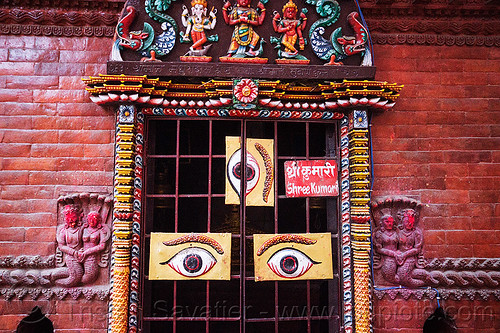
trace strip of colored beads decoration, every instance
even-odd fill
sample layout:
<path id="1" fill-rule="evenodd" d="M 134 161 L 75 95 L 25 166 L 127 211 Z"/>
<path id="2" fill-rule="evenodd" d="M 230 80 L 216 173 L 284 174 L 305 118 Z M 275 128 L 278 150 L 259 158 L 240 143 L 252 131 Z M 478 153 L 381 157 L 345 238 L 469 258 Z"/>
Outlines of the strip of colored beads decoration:
<path id="1" fill-rule="evenodd" d="M 129 310 L 128 333 L 136 333 L 138 329 L 137 311 L 139 306 L 139 284 L 140 246 L 140 241 L 142 201 L 143 168 L 144 120 L 144 115 L 138 111 L 136 122 L 135 146 L 134 171 L 134 186 L 132 236 L 131 261 L 131 270 L 129 286 Z"/>
<path id="2" fill-rule="evenodd" d="M 350 224 L 350 214 L 349 159 L 348 117 L 343 117 L 340 126 L 341 165 L 341 200 L 342 220 L 341 218 L 342 228 L 342 266 L 343 288 L 343 319 L 344 329 L 346 333 L 353 333 L 353 316 L 352 269 L 351 255 L 352 255 L 351 247 Z"/>
<path id="3" fill-rule="evenodd" d="M 116 142 L 115 151 L 116 157 L 114 187 L 114 208 L 113 239 L 114 265 L 112 271 L 112 285 L 110 326 L 112 333 L 126 333 L 128 325 L 129 309 L 131 257 L 133 213 L 134 189 L 134 159 L 135 153 L 134 149 L 135 129 L 134 121 L 136 112 L 135 107 L 128 105 L 120 105 L 117 116 Z"/>
<path id="4" fill-rule="evenodd" d="M 351 220 L 351 240 L 353 253 L 354 287 L 355 331 L 359 333 L 368 333 L 371 329 L 371 323 L 370 260 L 371 237 L 370 224 L 370 188 L 371 180 L 369 176 L 369 163 L 370 157 L 369 148 L 367 111 L 363 111 L 355 110 L 350 113 L 349 126 L 349 164 L 350 168 L 349 173 L 350 186 Z"/>

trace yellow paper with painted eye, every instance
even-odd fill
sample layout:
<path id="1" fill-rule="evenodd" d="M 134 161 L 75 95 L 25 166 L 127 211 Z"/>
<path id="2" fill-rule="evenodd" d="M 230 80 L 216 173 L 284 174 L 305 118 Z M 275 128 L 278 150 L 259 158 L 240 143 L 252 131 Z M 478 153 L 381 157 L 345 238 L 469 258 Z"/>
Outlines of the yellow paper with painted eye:
<path id="1" fill-rule="evenodd" d="M 333 279 L 333 272 L 331 238 L 331 233 L 312 233 L 308 234 L 253 234 L 254 246 L 255 281 L 296 280 Z"/>
<path id="2" fill-rule="evenodd" d="M 231 242 L 231 233 L 151 233 L 150 242 L 150 252 L 149 275 L 149 280 L 230 280 Z"/>
<path id="3" fill-rule="evenodd" d="M 246 143 L 246 162 L 247 166 L 245 174 L 246 184 L 246 206 L 274 206 L 274 140 L 270 139 L 257 139 L 247 138 Z M 225 204 L 240 205 L 241 180 L 242 170 L 241 166 L 242 162 L 241 143 L 240 137 L 226 137 L 226 179 Z"/>

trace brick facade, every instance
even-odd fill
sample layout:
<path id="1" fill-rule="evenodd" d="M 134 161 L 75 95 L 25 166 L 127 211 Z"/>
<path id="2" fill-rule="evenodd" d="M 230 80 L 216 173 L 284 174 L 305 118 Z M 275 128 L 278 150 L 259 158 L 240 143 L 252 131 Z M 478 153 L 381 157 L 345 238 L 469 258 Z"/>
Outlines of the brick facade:
<path id="1" fill-rule="evenodd" d="M 112 193 L 114 136 L 114 114 L 99 107 L 89 101 L 81 78 L 88 75 L 105 72 L 111 40 L 103 38 L 65 38 L 1 35 L 0 40 L 0 103 L 1 145 L 0 240 L 0 256 L 38 255 L 47 256 L 54 255 L 57 219 L 57 199 L 63 194 L 85 192 Z M 108 301 L 67 299 L 46 301 L 42 298 L 35 301 L 26 296 L 22 301 L 15 299 L 10 301 L 0 300 L 0 332 L 12 332 L 20 321 L 35 305 L 39 305 L 53 322 L 57 332 L 106 332 Z"/>
<path id="2" fill-rule="evenodd" d="M 498 227 L 500 220 L 500 101 L 498 97 L 500 82 L 498 74 L 500 52 L 498 48 L 483 47 L 383 45 L 375 45 L 377 79 L 406 84 L 393 111 L 374 115 L 372 125 L 373 134 L 374 182 L 373 196 L 402 195 L 415 197 L 424 204 L 421 225 L 424 231 L 424 254 L 426 258 L 454 257 L 500 258 L 500 231 Z M 375 299 L 374 310 L 374 326 L 377 332 L 420 332 L 424 321 L 434 311 L 436 301 L 399 299 L 395 302 L 386 297 L 382 300 Z M 454 315 L 460 332 L 495 332 L 499 330 L 500 314 L 500 304 L 495 298 L 488 301 L 452 300 L 441 300 L 442 306 Z"/>
<path id="3" fill-rule="evenodd" d="M 500 113 L 500 47 L 375 44 L 374 48 L 377 70 L 377 79 L 406 85 L 392 111 L 373 114 L 374 196 L 403 195 L 419 199 L 424 205 L 421 223 L 425 238 L 424 253 L 427 258 L 450 257 L 500 258 Z M 82 77 L 106 72 L 106 63 L 112 42 L 111 38 L 89 37 L 57 37 L 0 35 L 0 256 L 39 255 L 46 256 L 54 254 L 57 219 L 57 197 L 68 193 L 87 192 L 111 193 L 113 183 L 114 111 L 100 108 L 90 101 L 81 81 Z M 107 301 L 66 300 L 34 300 L 27 297 L 22 301 L 0 299 L 0 333 L 12 332 L 21 318 L 37 303 L 48 314 L 58 332 L 107 332 Z M 420 332 L 425 318 L 434 310 L 435 300 L 400 299 L 393 301 L 387 298 L 374 301 L 374 332 Z M 488 301 L 474 300 L 441 300 L 442 304 L 456 319 L 460 332 L 494 332 L 500 330 L 500 302 L 492 297 Z"/>

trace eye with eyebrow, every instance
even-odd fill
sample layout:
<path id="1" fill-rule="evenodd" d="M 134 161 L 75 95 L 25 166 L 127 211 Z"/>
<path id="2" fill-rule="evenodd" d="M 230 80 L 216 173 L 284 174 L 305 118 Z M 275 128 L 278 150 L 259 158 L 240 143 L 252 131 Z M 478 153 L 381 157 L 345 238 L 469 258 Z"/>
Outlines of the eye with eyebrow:
<path id="1" fill-rule="evenodd" d="M 236 193 L 240 196 L 241 185 L 241 181 L 243 178 L 246 182 L 246 194 L 249 194 L 256 186 L 258 182 L 260 175 L 260 168 L 258 163 L 256 159 L 252 154 L 247 151 L 246 156 L 246 167 L 244 171 L 242 163 L 241 149 L 237 149 L 229 159 L 227 165 L 227 176 L 230 184 Z"/>
<path id="2" fill-rule="evenodd" d="M 212 269 L 217 262 L 216 258 L 207 250 L 200 247 L 194 246 L 181 250 L 168 260 L 159 264 L 164 265 L 168 265 L 179 274 L 186 277 L 196 277 L 204 275 Z M 222 254 L 224 253 L 222 246 L 216 241 L 208 236 L 196 234 L 191 234 L 168 241 L 162 242 L 166 246 L 173 246 L 188 243 L 196 243 L 205 244 L 211 246 L 217 253 Z"/>
<path id="3" fill-rule="evenodd" d="M 197 277 L 205 274 L 213 268 L 217 261 L 213 255 L 208 251 L 202 248 L 196 247 L 189 247 L 191 248 L 186 248 L 180 251 L 167 261 L 160 263 L 162 265 L 166 264 L 169 266 L 179 274 L 186 277 Z"/>
<path id="4" fill-rule="evenodd" d="M 190 234 L 172 240 L 163 242 L 164 245 L 168 246 L 172 246 L 187 243 L 195 242 L 208 245 L 215 249 L 219 254 L 223 254 L 224 252 L 223 248 L 218 242 L 211 238 L 207 236 L 198 234 Z"/>
<path id="5" fill-rule="evenodd" d="M 315 264 L 321 264 L 313 260 L 308 256 L 301 251 L 291 248 L 284 248 L 275 252 L 270 258 L 267 263 L 270 269 L 277 275 L 283 278 L 289 278 L 291 279 L 299 277 L 303 275 Z"/>
<path id="6" fill-rule="evenodd" d="M 320 262 L 315 261 L 301 251 L 293 248 L 282 248 L 272 254 L 267 263 L 272 272 L 280 277 L 292 279 L 303 275 L 315 264 L 320 264 Z M 256 254 L 260 256 L 270 248 L 273 246 L 284 243 L 292 243 L 308 245 L 314 244 L 318 241 L 299 235 L 277 235 L 265 241 L 258 250 Z"/>
<path id="7" fill-rule="evenodd" d="M 317 241 L 313 239 L 310 239 L 300 235 L 294 235 L 287 234 L 283 235 L 278 235 L 266 240 L 258 250 L 257 252 L 257 256 L 261 256 L 266 250 L 275 245 L 282 243 L 293 243 L 309 245 L 315 244 Z"/>

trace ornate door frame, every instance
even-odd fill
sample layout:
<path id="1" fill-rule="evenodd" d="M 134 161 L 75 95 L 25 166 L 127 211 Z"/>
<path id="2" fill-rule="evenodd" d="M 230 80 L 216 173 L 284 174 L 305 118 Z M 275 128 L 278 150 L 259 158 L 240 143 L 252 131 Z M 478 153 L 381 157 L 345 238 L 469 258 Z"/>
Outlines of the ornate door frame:
<path id="1" fill-rule="evenodd" d="M 102 75 L 85 79 L 91 99 L 99 105 L 112 105 L 116 110 L 116 136 L 115 159 L 113 241 L 112 293 L 110 305 L 110 320 L 109 331 L 114 332 L 136 332 L 139 294 L 139 282 L 141 211 L 143 172 L 144 119 L 150 115 L 165 115 L 177 117 L 252 118 L 300 119 L 340 119 L 341 167 L 341 206 L 343 306 L 343 326 L 345 332 L 369 332 L 371 325 L 371 284 L 370 261 L 371 238 L 370 223 L 370 191 L 371 187 L 370 170 L 369 113 L 378 110 L 387 110 L 393 106 L 402 86 L 376 81 L 354 81 L 330 82 L 314 85 L 299 90 L 290 85 L 280 85 L 279 81 L 258 80 L 258 101 L 261 109 L 237 109 L 226 92 L 235 84 L 232 80 L 212 80 L 202 85 L 188 85 L 146 76 L 114 75 Z M 270 95 L 266 88 L 282 89 L 283 93 Z M 302 103 L 290 103 L 287 98 L 300 99 Z"/>

